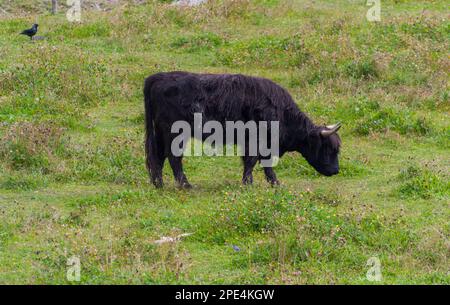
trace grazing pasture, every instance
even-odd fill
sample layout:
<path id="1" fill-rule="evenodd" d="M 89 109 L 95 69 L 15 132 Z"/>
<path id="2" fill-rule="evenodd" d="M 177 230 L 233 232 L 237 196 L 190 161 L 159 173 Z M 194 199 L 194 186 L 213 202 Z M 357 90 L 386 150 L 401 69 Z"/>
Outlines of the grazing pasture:
<path id="1" fill-rule="evenodd" d="M 382 0 L 381 22 L 366 21 L 366 1 L 212 0 L 196 7 L 172 6 L 169 1 L 95 1 L 84 1 L 81 23 L 68 23 L 63 4 L 58 14 L 50 15 L 50 1 L 0 1 L 0 284 L 25 283 L 71 283 L 66 276 L 68 259 L 75 256 L 81 260 L 81 283 L 280 284 L 345 283 L 372 284 L 366 276 L 372 256 L 381 262 L 382 284 L 450 283 L 450 219 L 449 38 L 450 32 L 448 1 Z M 275 169 L 282 186 L 270 187 L 261 168 L 255 168 L 253 186 L 241 186 L 242 165 L 239 157 L 185 157 L 183 165 L 193 189 L 178 189 L 167 164 L 164 170 L 165 187 L 157 190 L 150 182 L 145 166 L 143 82 L 152 73 L 175 70 L 203 73 L 239 73 L 269 78 L 288 89 L 302 110 L 317 124 L 342 121 L 341 173 L 332 177 L 321 176 L 297 153 L 286 154 Z M 18 33 L 38 22 L 39 34 L 47 39 L 34 42 Z"/>

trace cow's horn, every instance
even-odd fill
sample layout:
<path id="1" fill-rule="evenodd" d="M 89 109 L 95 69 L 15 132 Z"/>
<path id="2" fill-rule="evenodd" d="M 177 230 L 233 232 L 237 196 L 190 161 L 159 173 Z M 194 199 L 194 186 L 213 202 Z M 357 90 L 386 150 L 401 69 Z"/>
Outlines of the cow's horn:
<path id="1" fill-rule="evenodd" d="M 341 125 L 341 123 L 336 123 L 338 124 L 326 126 L 327 129 L 321 131 L 321 134 L 323 137 L 327 137 L 335 133 L 340 129 Z"/>

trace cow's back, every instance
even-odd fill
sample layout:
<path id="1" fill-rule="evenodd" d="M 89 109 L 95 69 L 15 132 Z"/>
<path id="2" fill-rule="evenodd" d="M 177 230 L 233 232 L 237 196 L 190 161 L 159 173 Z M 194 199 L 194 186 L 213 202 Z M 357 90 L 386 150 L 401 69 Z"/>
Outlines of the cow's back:
<path id="1" fill-rule="evenodd" d="M 240 120 L 246 121 L 252 120 L 259 121 L 281 120 L 285 112 L 292 108 L 298 109 L 288 92 L 282 87 L 267 79 L 236 74 L 198 74 L 179 71 L 154 74 L 146 79 L 145 88 L 147 94 L 149 94 L 154 108 L 154 112 L 157 117 L 162 117 L 167 121 L 185 120 L 191 122 L 194 113 L 202 113 L 205 120 L 215 120 L 223 122 L 227 120 L 236 121 Z"/>

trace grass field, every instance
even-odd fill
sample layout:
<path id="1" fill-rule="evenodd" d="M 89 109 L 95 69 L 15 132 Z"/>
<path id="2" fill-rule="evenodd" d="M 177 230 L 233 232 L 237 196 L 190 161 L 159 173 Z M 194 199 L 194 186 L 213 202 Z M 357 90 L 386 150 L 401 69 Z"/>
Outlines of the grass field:
<path id="1" fill-rule="evenodd" d="M 450 209 L 449 46 L 450 30 L 448 1 L 381 0 L 381 22 L 367 22 L 365 1 L 213 0 L 194 8 L 172 6 L 166 1 L 111 1 L 94 10 L 86 0 L 81 23 L 68 23 L 63 6 L 57 16 L 50 15 L 48 1 L 0 1 L 0 197 L 0 284 L 24 283 L 35 284 L 103 283 L 256 284 L 372 284 L 366 277 L 370 257 L 380 259 L 383 284 L 450 283 Z M 341 174 L 329 178 L 318 175 L 299 154 L 287 154 L 275 170 L 282 185 L 273 189 L 266 183 L 261 168 L 256 169 L 254 186 L 240 186 L 242 168 L 239 157 L 189 157 L 184 160 L 185 172 L 195 188 L 186 191 L 176 188 L 168 163 L 164 171 L 165 189 L 157 190 L 150 184 L 144 164 L 143 80 L 152 73 L 175 70 L 220 73 L 240 73 L 270 78 L 288 89 L 299 105 L 318 124 L 342 122 Z M 81 263 L 81 282 L 69 282 L 66 277 L 68 258 L 78 256 Z M 45 40 L 32 42 L 17 33 L 37 21 Z M 192 232 L 178 242 L 155 244 L 155 240 Z"/>

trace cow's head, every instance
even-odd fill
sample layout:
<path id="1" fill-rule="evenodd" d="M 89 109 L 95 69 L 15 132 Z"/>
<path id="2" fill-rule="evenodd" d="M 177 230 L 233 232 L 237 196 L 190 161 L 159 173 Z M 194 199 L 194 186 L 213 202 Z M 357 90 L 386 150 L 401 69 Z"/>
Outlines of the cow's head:
<path id="1" fill-rule="evenodd" d="M 307 161 L 312 166 L 320 173 L 327 176 L 331 176 L 337 174 L 339 171 L 339 163 L 338 156 L 341 142 L 337 132 L 341 126 L 340 123 L 334 125 L 323 127 L 318 127 L 312 130 L 304 140 L 300 148 L 300 152 Z"/>

